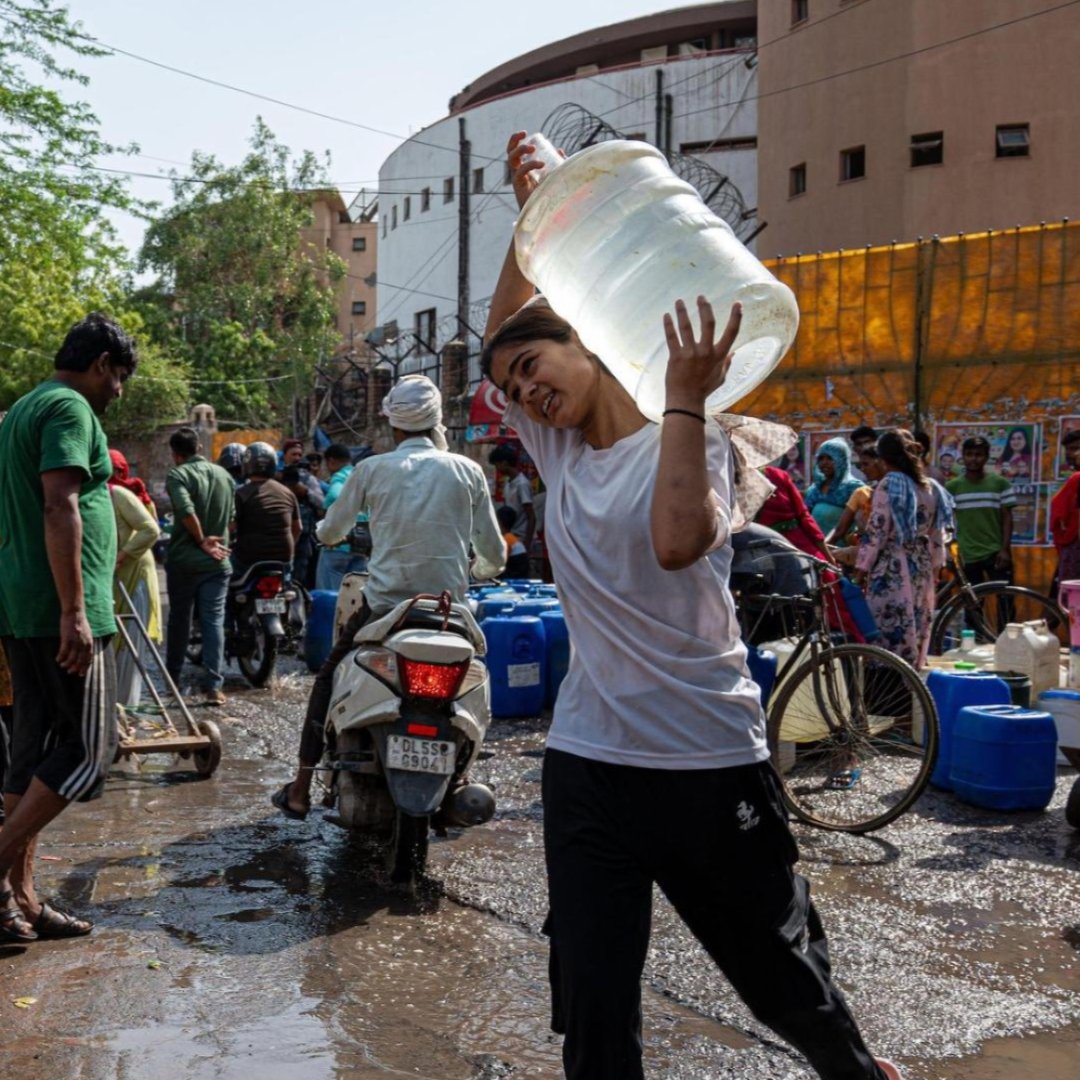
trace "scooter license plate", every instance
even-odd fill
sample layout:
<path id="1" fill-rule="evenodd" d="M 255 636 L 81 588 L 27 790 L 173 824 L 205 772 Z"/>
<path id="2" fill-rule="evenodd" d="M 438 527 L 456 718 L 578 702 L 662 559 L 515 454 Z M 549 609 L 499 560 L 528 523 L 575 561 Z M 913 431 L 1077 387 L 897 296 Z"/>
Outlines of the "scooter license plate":
<path id="1" fill-rule="evenodd" d="M 455 770 L 456 747 L 453 742 L 422 739 L 409 736 L 389 735 L 387 739 L 387 764 L 389 768 L 418 772 L 449 775 Z"/>
<path id="2" fill-rule="evenodd" d="M 286 610 L 286 601 L 282 598 L 273 598 L 271 599 L 256 599 L 255 604 L 255 609 L 257 614 L 284 614 Z"/>

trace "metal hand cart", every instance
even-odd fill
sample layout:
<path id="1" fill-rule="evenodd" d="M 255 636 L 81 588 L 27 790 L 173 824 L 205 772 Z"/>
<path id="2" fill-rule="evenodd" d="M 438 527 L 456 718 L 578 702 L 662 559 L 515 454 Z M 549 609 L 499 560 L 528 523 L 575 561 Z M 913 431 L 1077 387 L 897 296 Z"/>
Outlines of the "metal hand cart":
<path id="1" fill-rule="evenodd" d="M 198 774 L 204 777 L 211 777 L 220 763 L 222 752 L 222 741 L 219 727 L 212 720 L 193 718 L 178 688 L 169 674 L 161 656 L 124 585 L 116 582 L 126 611 L 117 611 L 116 618 L 119 632 L 136 665 L 161 717 L 158 731 L 151 737 L 142 737 L 123 706 L 118 706 L 119 741 L 116 760 L 129 759 L 134 755 L 172 753 L 184 759 L 191 759 Z M 182 730 L 178 729 L 168 706 L 150 676 L 150 667 L 144 660 L 136 642 L 145 645 L 151 659 L 167 690 L 167 696 L 180 716 Z"/>

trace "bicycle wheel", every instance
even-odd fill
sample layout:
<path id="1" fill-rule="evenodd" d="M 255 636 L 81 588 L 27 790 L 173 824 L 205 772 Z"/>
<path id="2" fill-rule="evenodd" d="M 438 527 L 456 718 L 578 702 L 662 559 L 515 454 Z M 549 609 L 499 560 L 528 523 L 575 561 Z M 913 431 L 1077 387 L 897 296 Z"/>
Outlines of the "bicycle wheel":
<path id="1" fill-rule="evenodd" d="M 908 809 L 924 790 L 937 757 L 938 721 L 933 701 L 912 666 L 885 650 L 873 645 L 846 644 L 824 648 L 785 679 L 775 692 L 768 716 L 768 742 L 790 812 L 805 823 L 830 830 L 863 833 L 882 828 Z"/>
<path id="2" fill-rule="evenodd" d="M 1009 622 L 1045 620 L 1050 630 L 1056 633 L 1063 647 L 1069 647 L 1069 627 L 1067 614 L 1054 599 L 1029 588 L 992 581 L 973 586 L 970 594 L 965 589 L 955 593 L 935 614 L 931 632 L 930 653 L 938 656 L 952 643 L 958 645 L 962 629 L 974 630 L 977 644 L 993 644 Z"/>

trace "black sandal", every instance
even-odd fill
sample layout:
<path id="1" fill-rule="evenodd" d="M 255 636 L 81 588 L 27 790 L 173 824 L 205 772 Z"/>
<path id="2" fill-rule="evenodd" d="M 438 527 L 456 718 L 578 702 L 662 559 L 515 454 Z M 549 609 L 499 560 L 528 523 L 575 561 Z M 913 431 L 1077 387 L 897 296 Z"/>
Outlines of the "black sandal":
<path id="1" fill-rule="evenodd" d="M 14 901 L 14 896 L 11 890 L 0 892 L 0 942 L 24 944 L 37 940 L 39 936 L 35 931 L 34 927 Z"/>
<path id="2" fill-rule="evenodd" d="M 32 926 L 39 939 L 46 940 L 64 939 L 88 935 L 95 926 L 91 921 L 73 916 L 56 910 L 47 903 L 43 903 L 40 913 L 32 922 Z"/>
<path id="3" fill-rule="evenodd" d="M 272 795 L 271 800 L 272 804 L 289 819 L 293 820 L 302 821 L 306 819 L 308 811 L 299 812 L 289 805 L 288 796 L 290 784 L 286 784 L 279 790 Z"/>

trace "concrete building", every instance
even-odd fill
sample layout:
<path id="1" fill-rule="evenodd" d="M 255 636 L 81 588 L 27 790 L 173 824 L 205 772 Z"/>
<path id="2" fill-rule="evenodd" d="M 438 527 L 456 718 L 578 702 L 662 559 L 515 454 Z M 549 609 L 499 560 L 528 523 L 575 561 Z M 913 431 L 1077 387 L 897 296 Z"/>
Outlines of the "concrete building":
<path id="1" fill-rule="evenodd" d="M 755 4 L 748 0 L 683 8 L 608 26 L 536 49 L 484 74 L 450 100 L 450 114 L 410 138 L 391 154 L 380 169 L 378 321 L 393 345 L 397 371 L 435 370 L 442 345 L 461 336 L 473 358 L 468 381 L 476 382 L 475 353 L 517 210 L 504 163 L 507 138 L 515 130 L 543 131 L 569 152 L 620 135 L 649 140 L 680 161 L 676 167 L 704 177 L 715 207 L 742 237 L 751 238 L 757 226 Z"/>
<path id="2" fill-rule="evenodd" d="M 336 326 L 341 336 L 343 350 L 360 347 L 368 333 L 377 325 L 375 280 L 377 247 L 376 203 L 357 202 L 348 208 L 338 191 L 327 191 L 319 195 L 312 205 L 314 220 L 302 233 L 302 241 L 321 250 L 331 250 L 346 263 L 346 276 L 340 286 Z"/>
<path id="3" fill-rule="evenodd" d="M 1066 87 L 1076 84 L 1076 54 L 1080 39 L 1080 7 L 1062 7 L 1059 0 L 981 0 L 977 2 L 842 0 L 759 0 L 757 11 L 759 42 L 758 213 L 769 226 L 758 247 L 759 254 L 814 252 L 1023 225 L 1076 216 L 1080 203 L 1075 167 L 1080 158 L 1080 118 Z"/>

